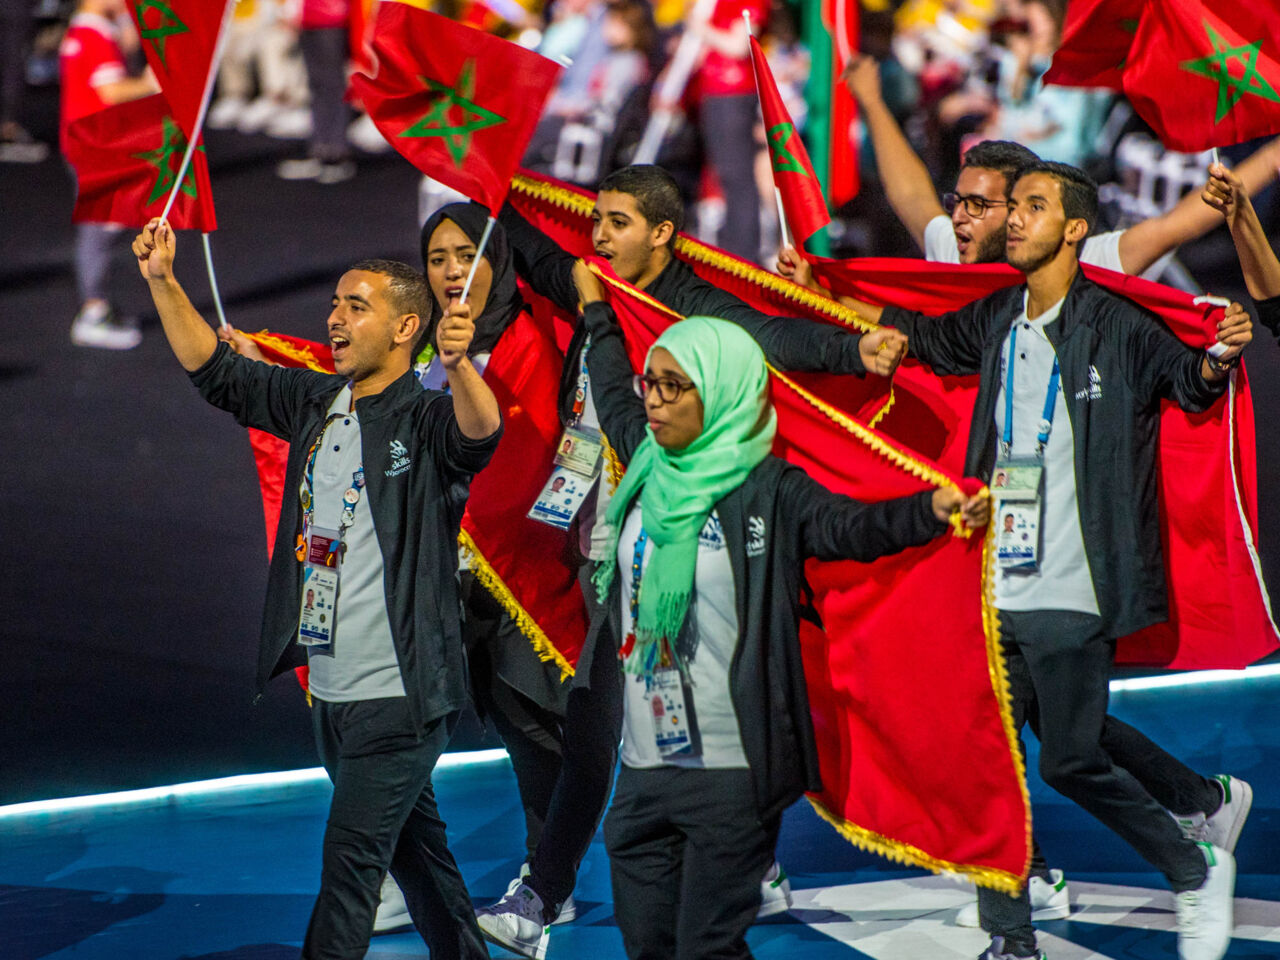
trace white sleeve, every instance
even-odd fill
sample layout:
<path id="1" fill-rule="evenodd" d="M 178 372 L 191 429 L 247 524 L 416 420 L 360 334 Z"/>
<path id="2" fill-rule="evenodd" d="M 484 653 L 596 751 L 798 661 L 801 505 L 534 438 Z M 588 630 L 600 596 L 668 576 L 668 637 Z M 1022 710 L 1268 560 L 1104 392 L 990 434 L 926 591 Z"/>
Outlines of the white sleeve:
<path id="1" fill-rule="evenodd" d="M 1113 231 L 1087 237 L 1080 255 L 1081 262 L 1123 273 L 1124 271 L 1120 256 L 1119 248 L 1120 240 L 1124 231 Z"/>
<path id="2" fill-rule="evenodd" d="M 956 264 L 960 263 L 958 247 L 950 217 L 941 214 L 929 220 L 924 232 L 924 258 L 929 261 Z"/>

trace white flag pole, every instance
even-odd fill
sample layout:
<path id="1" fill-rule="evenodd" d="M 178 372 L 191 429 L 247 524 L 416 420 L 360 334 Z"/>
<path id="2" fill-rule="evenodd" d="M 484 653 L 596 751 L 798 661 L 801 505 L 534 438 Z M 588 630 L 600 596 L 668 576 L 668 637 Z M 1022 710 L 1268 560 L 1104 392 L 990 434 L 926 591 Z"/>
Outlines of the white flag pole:
<path id="1" fill-rule="evenodd" d="M 166 221 L 181 187 L 198 142 L 203 125 L 221 61 L 229 35 L 229 24 L 233 14 L 236 0 L 226 0 L 226 5 L 208 72 L 200 105 L 192 132 L 172 190 L 161 215 L 161 220 Z"/>
<path id="2" fill-rule="evenodd" d="M 487 220 L 476 254 L 464 285 L 460 300 L 461 303 L 466 303 L 478 265 L 483 255 L 497 219 L 491 215 Z"/>
<path id="3" fill-rule="evenodd" d="M 220 326 L 225 330 L 231 328 L 226 318 L 216 280 L 211 253 L 209 234 L 205 232 L 202 237 L 205 260 L 216 312 L 218 317 Z"/>
<path id="4" fill-rule="evenodd" d="M 780 230 L 780 237 L 783 247 L 789 247 L 793 246 L 793 242 L 789 235 L 783 203 L 780 189 L 775 184 L 774 191 Z"/>
<path id="5" fill-rule="evenodd" d="M 678 109 L 677 104 L 682 96 L 702 50 L 702 39 L 695 32 L 686 28 L 682 36 L 657 94 L 658 108 L 651 115 L 632 162 L 636 164 L 651 164 L 655 162 L 660 148 Z M 688 23 L 707 24 L 718 0 L 697 0 L 694 9 L 688 19 Z"/>

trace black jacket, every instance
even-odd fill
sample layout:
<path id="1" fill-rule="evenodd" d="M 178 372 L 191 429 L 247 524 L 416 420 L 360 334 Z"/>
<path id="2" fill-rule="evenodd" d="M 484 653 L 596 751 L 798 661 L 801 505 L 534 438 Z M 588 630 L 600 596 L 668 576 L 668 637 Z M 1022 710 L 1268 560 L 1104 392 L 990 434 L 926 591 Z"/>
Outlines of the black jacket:
<path id="1" fill-rule="evenodd" d="M 1205 410 L 1225 389 L 1225 383 L 1210 384 L 1200 374 L 1201 353 L 1182 344 L 1154 314 L 1088 280 L 1081 271 L 1072 282 L 1058 318 L 1044 329 L 1058 356 L 1065 407 L 1073 430 L 1077 501 L 1084 544 L 1104 629 L 1117 638 L 1167 619 L 1167 597 L 1158 518 L 1156 459 L 1161 398 L 1169 398 L 1191 413 Z M 984 480 L 990 477 L 996 455 L 995 410 L 1001 375 L 1001 348 L 1013 322 L 1022 315 L 1025 286 L 1003 289 L 949 314 L 933 318 L 892 307 L 885 309 L 881 321 L 908 334 L 911 352 L 941 375 L 981 375 L 972 418 L 964 472 Z"/>
<path id="2" fill-rule="evenodd" d="M 730 689 L 761 820 L 775 816 L 807 790 L 820 790 L 821 784 L 798 635 L 803 565 L 806 558 L 870 560 L 927 542 L 948 528 L 932 514 L 930 492 L 869 505 L 827 490 L 799 468 L 769 455 L 733 490 L 715 505 L 723 529 L 735 585 L 739 638 L 730 666 Z M 631 388 L 631 371 L 620 332 L 607 305 L 594 303 L 583 313 L 593 341 L 588 361 L 602 427 L 625 464 L 646 435 L 643 404 Z M 620 572 L 614 577 L 612 592 L 589 634 L 583 656 L 615 656 L 621 639 Z M 579 660 L 578 677 L 589 676 L 589 662 Z"/>
<path id="3" fill-rule="evenodd" d="M 1255 300 L 1254 302 L 1259 322 L 1280 340 L 1280 296 L 1270 298 Z"/>
<path id="4" fill-rule="evenodd" d="M 419 726 L 463 707 L 467 703 L 466 671 L 460 631 L 457 580 L 457 538 L 471 477 L 489 461 L 502 430 L 483 440 L 470 440 L 459 431 L 449 395 L 423 389 L 410 371 L 379 394 L 357 399 L 366 482 L 365 497 L 373 519 L 384 564 L 384 586 L 391 631 L 412 715 Z M 241 358 L 221 343 L 210 360 L 190 376 L 204 399 L 234 415 L 240 424 L 263 430 L 290 442 L 279 523 L 271 561 L 261 633 L 257 678 L 259 690 L 275 675 L 305 662 L 304 651 L 296 643 L 302 568 L 295 555 L 295 542 L 302 529 L 298 494 L 308 450 L 321 429 L 328 408 L 347 381 L 340 376 L 267 365 Z"/>
<path id="5" fill-rule="evenodd" d="M 704 315 L 723 319 L 740 325 L 758 342 L 770 364 L 784 371 L 813 371 L 864 375 L 866 371 L 857 348 L 861 336 L 829 323 L 804 318 L 773 316 L 762 313 L 731 294 L 702 279 L 684 262 L 674 257 L 664 269 L 643 291 L 682 316 Z M 528 222 L 508 202 L 500 212 L 500 222 L 508 234 L 518 273 L 535 291 L 576 316 L 579 296 L 571 273 L 576 259 Z M 567 352 L 564 374 L 566 384 L 560 395 L 571 405 L 579 369 L 581 345 L 587 333 L 580 323 Z"/>

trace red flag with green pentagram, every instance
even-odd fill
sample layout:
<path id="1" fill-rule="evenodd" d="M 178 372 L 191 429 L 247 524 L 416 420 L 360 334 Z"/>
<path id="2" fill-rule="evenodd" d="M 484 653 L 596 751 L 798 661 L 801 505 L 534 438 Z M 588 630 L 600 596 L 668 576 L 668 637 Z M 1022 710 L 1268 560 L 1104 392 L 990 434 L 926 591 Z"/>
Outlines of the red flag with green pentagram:
<path id="1" fill-rule="evenodd" d="M 229 6 L 234 6 L 235 0 L 128 0 L 129 9 L 138 29 L 146 59 L 172 109 L 172 116 L 187 138 L 192 137 L 209 74 L 219 32 Z"/>
<path id="2" fill-rule="evenodd" d="M 1044 75 L 1044 83 L 1080 87 L 1100 87 L 1120 91 L 1122 87 L 1122 72 L 1127 62 L 1146 0 L 1071 0 L 1066 9 L 1061 40 L 1049 70 Z"/>
<path id="3" fill-rule="evenodd" d="M 350 96 L 362 102 L 376 126 L 397 150 L 424 173 L 488 207 L 495 215 L 506 197 L 511 176 L 515 172 L 561 69 L 557 63 L 503 40 L 409 4 L 385 0 L 378 6 L 371 44 L 377 63 L 374 75 L 356 73 L 351 80 Z"/>
<path id="4" fill-rule="evenodd" d="M 1189 152 L 1235 144 L 1280 131 L 1280 11 L 1273 0 L 1233 0 L 1208 4 L 1195 0 L 1162 0 L 1146 4 L 1123 76 L 1124 91 L 1136 110 L 1170 149 Z"/>
<path id="5" fill-rule="evenodd" d="M 797 242 L 802 242 L 829 223 L 830 219 L 821 184 L 816 175 L 803 142 L 786 108 L 761 47 L 755 38 L 751 37 L 750 42 L 756 82 L 764 123 L 774 182 L 780 192 L 787 223 Z"/>
<path id="6" fill-rule="evenodd" d="M 112 223 L 139 228 L 161 213 L 174 186 L 188 142 L 162 94 L 110 106 L 71 123 L 68 130 L 67 158 L 76 170 L 78 192 L 72 221 Z M 197 146 L 168 219 L 173 227 L 211 232 L 217 228 L 204 146 Z"/>

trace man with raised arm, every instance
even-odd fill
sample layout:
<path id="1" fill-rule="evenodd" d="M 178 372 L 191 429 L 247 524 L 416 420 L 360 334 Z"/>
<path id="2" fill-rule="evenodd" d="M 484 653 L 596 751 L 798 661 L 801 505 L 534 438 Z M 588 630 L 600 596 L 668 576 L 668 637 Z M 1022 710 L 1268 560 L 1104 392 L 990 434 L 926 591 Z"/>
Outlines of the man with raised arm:
<path id="1" fill-rule="evenodd" d="M 1091 282 L 1080 269 L 1079 251 L 1097 215 L 1097 187 L 1085 174 L 1065 164 L 1043 163 L 1025 169 L 1013 185 L 1008 203 L 1006 258 L 1027 280 L 938 317 L 855 302 L 855 310 L 907 333 L 910 352 L 940 375 L 980 375 L 966 458 L 966 475 L 1003 480 L 995 494 L 997 515 L 1014 519 L 996 538 L 994 594 L 1012 693 L 1015 725 L 1030 722 L 1041 743 L 1041 778 L 1113 829 L 1167 878 L 1176 895 L 1181 960 L 1219 960 L 1231 939 L 1234 860 L 1231 853 L 1247 810 L 1237 794 L 1213 798 L 1212 817 L 1199 816 L 1194 841 L 1154 796 L 1149 784 L 1122 766 L 1108 742 L 1108 685 L 1117 638 L 1166 619 L 1168 606 L 1158 515 L 1156 461 L 1161 399 L 1169 399 L 1191 412 L 1204 410 L 1226 390 L 1228 374 L 1252 336 L 1251 320 L 1238 304 L 1230 306 L 1215 335 L 1224 349 L 1217 355 L 1185 346 L 1149 312 Z M 979 889 L 981 924 L 993 936 L 984 960 L 1039 957 L 1028 896 L 1014 897 Z"/>
<path id="2" fill-rule="evenodd" d="M 1280 339 L 1280 261 L 1262 225 L 1239 175 L 1219 162 L 1210 167 L 1210 175 L 1201 196 L 1205 203 L 1224 216 L 1237 251 L 1247 289 L 1255 304 L 1260 322 Z"/>
<path id="3" fill-rule="evenodd" d="M 468 305 L 452 303 L 435 339 L 449 382 L 449 392 L 423 390 L 411 371 L 412 350 L 429 309 L 428 291 L 421 273 L 398 261 L 362 260 L 339 278 L 326 328 L 337 375 L 266 365 L 237 355 L 196 312 L 174 275 L 175 236 L 169 225 L 153 219 L 132 244 L 174 353 L 204 398 L 248 425 L 290 441 L 279 528 L 269 572 L 258 665 L 259 689 L 275 674 L 308 662 L 315 743 L 335 787 L 324 838 L 320 890 L 303 944 L 303 958 L 360 958 L 367 951 L 382 880 L 389 867 L 404 891 L 411 915 L 433 958 L 487 958 L 463 879 L 449 850 L 430 778 L 467 698 L 456 579 L 457 537 L 471 477 L 488 463 L 503 426 L 496 399 L 465 355 L 474 331 Z"/>
<path id="4" fill-rule="evenodd" d="M 929 172 L 911 146 L 882 98 L 878 62 L 866 55 L 850 64 L 845 77 L 850 93 L 858 100 L 876 157 L 877 168 L 890 205 L 930 261 L 959 263 L 1002 262 L 1004 253 L 1000 244 L 986 239 L 1004 232 L 1006 182 L 1010 176 L 1006 163 L 1017 150 L 1037 160 L 1028 148 L 1002 141 L 987 141 L 966 152 L 954 191 L 940 202 Z M 1164 255 L 1212 230 L 1222 221 L 1201 203 L 1197 194 L 1191 192 L 1165 214 L 1141 221 L 1129 228 L 1091 236 L 1078 256 L 1082 262 L 1133 275 L 1141 274 Z M 1280 140 L 1274 140 L 1239 164 L 1238 172 L 1249 194 L 1256 194 L 1276 178 L 1280 154 Z"/>

